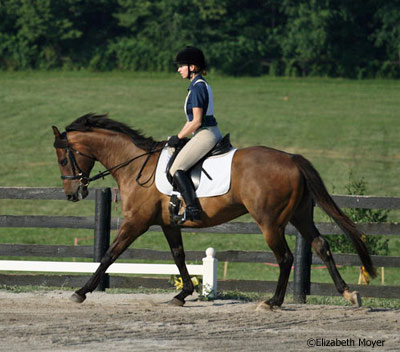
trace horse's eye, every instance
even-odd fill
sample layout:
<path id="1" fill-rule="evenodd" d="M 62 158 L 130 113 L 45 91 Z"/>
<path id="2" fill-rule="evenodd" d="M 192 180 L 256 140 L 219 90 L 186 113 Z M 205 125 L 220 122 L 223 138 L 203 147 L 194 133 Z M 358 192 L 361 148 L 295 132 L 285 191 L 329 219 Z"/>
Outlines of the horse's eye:
<path id="1" fill-rule="evenodd" d="M 63 166 L 67 165 L 68 161 L 67 158 L 65 158 L 60 161 L 59 162 L 60 165 Z"/>

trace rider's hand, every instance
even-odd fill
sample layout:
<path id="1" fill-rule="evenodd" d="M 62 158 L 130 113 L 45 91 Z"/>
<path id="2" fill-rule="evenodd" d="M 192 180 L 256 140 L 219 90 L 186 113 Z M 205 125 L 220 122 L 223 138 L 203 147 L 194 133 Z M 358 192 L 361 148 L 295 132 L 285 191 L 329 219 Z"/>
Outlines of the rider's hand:
<path id="1" fill-rule="evenodd" d="M 179 146 L 180 146 L 181 142 L 181 139 L 176 135 L 171 136 L 168 140 L 167 143 L 167 145 L 170 147 L 175 148 Z"/>

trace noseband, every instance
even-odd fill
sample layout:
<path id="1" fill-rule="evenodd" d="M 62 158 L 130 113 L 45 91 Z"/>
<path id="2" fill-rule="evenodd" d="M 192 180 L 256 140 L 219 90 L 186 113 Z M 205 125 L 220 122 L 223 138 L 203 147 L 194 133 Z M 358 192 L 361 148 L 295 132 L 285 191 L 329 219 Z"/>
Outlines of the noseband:
<path id="1" fill-rule="evenodd" d="M 98 160 L 97 159 L 84 153 L 80 152 L 75 149 L 68 143 L 67 135 L 66 131 L 61 134 L 61 138 L 57 138 L 54 144 L 54 148 L 61 148 L 66 150 L 71 166 L 73 175 L 61 175 L 61 179 L 66 180 L 79 180 L 81 185 L 87 187 L 92 180 L 92 178 L 89 178 L 89 174 L 80 168 L 75 158 L 75 154 L 81 155 L 94 161 Z"/>
<path id="2" fill-rule="evenodd" d="M 156 142 L 153 148 L 148 152 L 138 155 L 131 159 L 120 164 L 114 166 L 92 177 L 89 177 L 89 174 L 80 168 L 75 158 L 75 154 L 81 155 L 94 161 L 97 161 L 97 159 L 91 156 L 81 152 L 73 148 L 68 142 L 67 134 L 65 131 L 61 134 L 61 138 L 56 138 L 54 145 L 55 148 L 65 149 L 70 160 L 71 165 L 72 169 L 73 175 L 61 175 L 61 179 L 66 180 L 78 180 L 82 186 L 87 187 L 89 184 L 91 182 L 104 177 L 110 175 L 112 170 L 117 170 L 128 165 L 137 159 L 143 156 L 148 155 L 140 170 L 137 177 L 136 176 L 136 181 L 142 186 L 150 180 L 148 180 L 142 184 L 139 180 L 142 174 L 142 172 L 148 161 L 151 155 L 157 152 L 162 150 L 165 144 L 164 142 Z M 160 148 L 156 148 L 161 144 L 162 144 Z"/>

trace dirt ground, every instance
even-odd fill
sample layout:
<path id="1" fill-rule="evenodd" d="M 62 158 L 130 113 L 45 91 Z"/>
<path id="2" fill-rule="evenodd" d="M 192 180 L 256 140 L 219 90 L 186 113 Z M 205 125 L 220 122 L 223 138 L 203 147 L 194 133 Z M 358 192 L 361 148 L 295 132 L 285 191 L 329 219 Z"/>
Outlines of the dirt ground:
<path id="1" fill-rule="evenodd" d="M 204 302 L 191 298 L 182 309 L 165 303 L 172 298 L 172 294 L 117 294 L 97 293 L 89 294 L 87 300 L 80 305 L 69 301 L 70 291 L 59 291 L 24 293 L 13 293 L 6 291 L 0 291 L 0 351 L 168 351 L 269 351 L 280 352 L 313 350 L 318 351 L 328 350 L 349 351 L 400 351 L 400 310 L 308 305 L 283 304 L 282 308 L 271 311 L 256 311 L 257 304 L 231 300 L 217 300 L 213 302 Z"/>

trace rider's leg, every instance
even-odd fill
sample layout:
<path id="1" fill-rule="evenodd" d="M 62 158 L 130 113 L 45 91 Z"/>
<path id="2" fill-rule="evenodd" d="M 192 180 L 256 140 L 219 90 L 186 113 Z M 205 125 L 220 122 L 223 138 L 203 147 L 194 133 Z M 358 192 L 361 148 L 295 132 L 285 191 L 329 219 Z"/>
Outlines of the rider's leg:
<path id="1" fill-rule="evenodd" d="M 186 171 L 190 169 L 193 165 L 210 151 L 218 142 L 222 137 L 220 132 L 217 126 L 216 126 L 198 130 L 195 134 L 186 144 L 179 153 L 175 159 L 169 171 L 172 177 L 177 170 L 181 170 Z"/>
<path id="2" fill-rule="evenodd" d="M 171 176 L 173 176 L 175 185 L 181 194 L 186 204 L 185 218 L 189 220 L 200 220 L 200 216 L 201 212 L 196 201 L 196 196 L 194 188 L 189 176 L 186 175 L 186 171 L 190 169 L 193 165 L 211 150 L 217 143 L 221 139 L 221 135 L 217 127 L 213 128 L 210 128 L 199 130 L 182 149 L 179 153 L 170 169 Z"/>
<path id="3" fill-rule="evenodd" d="M 174 175 L 173 180 L 174 180 L 174 184 L 177 188 L 181 194 L 184 200 L 186 205 L 185 214 L 185 219 L 188 220 L 197 221 L 201 220 L 201 211 L 197 204 L 195 191 L 192 182 L 190 178 L 185 171 L 181 170 L 177 170 Z"/>

